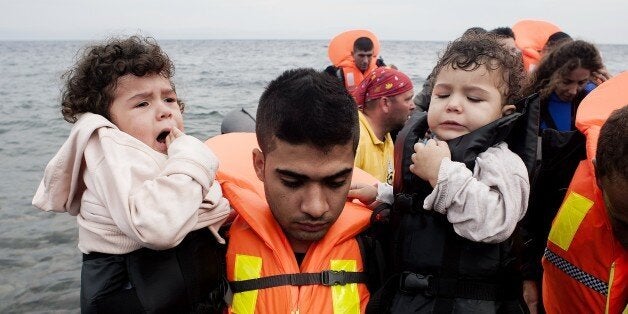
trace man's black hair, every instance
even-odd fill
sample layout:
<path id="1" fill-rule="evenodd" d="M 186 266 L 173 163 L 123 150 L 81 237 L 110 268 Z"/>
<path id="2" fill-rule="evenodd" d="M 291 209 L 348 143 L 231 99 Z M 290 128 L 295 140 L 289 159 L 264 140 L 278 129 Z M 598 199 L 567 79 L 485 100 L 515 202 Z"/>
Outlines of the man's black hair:
<path id="1" fill-rule="evenodd" d="M 360 37 L 354 41 L 353 50 L 354 52 L 359 51 L 370 51 L 374 49 L 374 45 L 372 40 L 370 38 L 366 37 Z"/>
<path id="2" fill-rule="evenodd" d="M 352 97 L 338 80 L 325 73 L 308 68 L 300 68 L 286 71 L 270 83 L 260 98 L 256 119 L 256 133 L 258 142 L 262 151 L 268 153 L 274 149 L 275 140 L 279 139 L 293 145 L 304 144 L 311 144 L 325 151 L 330 149 L 334 146 L 352 143 L 355 152 L 359 139 L 359 129 L 357 108 Z"/>

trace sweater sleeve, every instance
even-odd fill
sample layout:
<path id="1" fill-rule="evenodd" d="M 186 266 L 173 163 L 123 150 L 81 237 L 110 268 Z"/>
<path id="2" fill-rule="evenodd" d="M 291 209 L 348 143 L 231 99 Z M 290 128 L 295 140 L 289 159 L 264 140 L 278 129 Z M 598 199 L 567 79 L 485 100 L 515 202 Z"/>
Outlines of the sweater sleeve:
<path id="1" fill-rule="evenodd" d="M 213 210 L 218 205 L 225 207 L 219 187 L 212 187 L 218 165 L 217 158 L 204 144 L 192 136 L 184 135 L 174 140 L 169 147 L 167 159 L 163 163 L 163 156 L 155 153 L 150 147 L 114 136 L 101 135 L 99 144 L 103 157 L 93 171 L 94 185 L 101 200 L 109 211 L 114 222 L 124 234 L 151 249 L 166 249 L 176 246 L 196 226 L 202 211 Z M 209 191 L 213 191 L 209 206 L 201 206 Z"/>
<path id="2" fill-rule="evenodd" d="M 447 215 L 448 221 L 452 223 L 456 233 L 463 237 L 476 242 L 498 243 L 507 239 L 513 232 L 519 220 L 523 218 L 526 211 L 529 194 L 529 181 L 526 168 L 521 159 L 515 154 L 510 151 L 505 143 L 490 148 L 476 158 L 476 163 L 473 174 L 461 163 L 444 159 L 439 170 L 438 180 L 433 192 L 424 200 L 424 209 L 431 209 Z"/>

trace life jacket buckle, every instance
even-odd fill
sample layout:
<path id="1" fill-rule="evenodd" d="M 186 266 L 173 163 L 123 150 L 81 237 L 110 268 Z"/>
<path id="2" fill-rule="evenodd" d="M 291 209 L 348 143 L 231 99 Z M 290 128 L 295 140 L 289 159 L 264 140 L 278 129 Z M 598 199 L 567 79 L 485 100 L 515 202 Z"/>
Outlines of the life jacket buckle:
<path id="1" fill-rule="evenodd" d="M 400 291 L 404 293 L 411 294 L 415 294 L 418 292 L 423 292 L 427 296 L 433 296 L 432 292 L 430 289 L 430 282 L 433 276 L 429 275 L 425 276 L 423 275 L 407 271 L 401 272 L 400 281 Z"/>
<path id="2" fill-rule="evenodd" d="M 344 271 L 325 270 L 321 272 L 321 284 L 326 286 L 341 285 L 345 285 L 347 282 L 346 276 L 346 272 Z"/>

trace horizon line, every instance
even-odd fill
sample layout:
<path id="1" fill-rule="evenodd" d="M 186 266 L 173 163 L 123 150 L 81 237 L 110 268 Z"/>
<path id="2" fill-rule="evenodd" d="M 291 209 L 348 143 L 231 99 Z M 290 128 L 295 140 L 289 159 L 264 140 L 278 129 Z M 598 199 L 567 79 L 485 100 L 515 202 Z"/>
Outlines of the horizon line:
<path id="1" fill-rule="evenodd" d="M 223 40 L 238 41 L 253 41 L 257 40 L 272 41 L 330 41 L 330 39 L 310 38 L 236 38 L 216 38 L 194 37 L 188 37 L 176 38 L 168 37 L 158 38 L 155 36 L 145 36 L 147 37 L 151 37 L 159 41 L 192 41 L 196 40 L 201 41 L 207 40 L 209 41 L 214 40 L 219 41 Z M 4 38 L 0 37 L 0 42 L 24 42 L 67 41 L 98 41 L 105 40 L 109 38 L 121 37 L 117 35 L 110 35 L 112 36 L 107 36 L 100 39 L 91 39 L 83 37 L 79 38 Z M 400 41 L 404 42 L 426 42 L 443 43 L 451 40 L 418 39 L 384 39 L 380 42 L 396 42 Z M 597 45 L 609 45 L 626 46 L 628 43 L 594 43 Z"/>

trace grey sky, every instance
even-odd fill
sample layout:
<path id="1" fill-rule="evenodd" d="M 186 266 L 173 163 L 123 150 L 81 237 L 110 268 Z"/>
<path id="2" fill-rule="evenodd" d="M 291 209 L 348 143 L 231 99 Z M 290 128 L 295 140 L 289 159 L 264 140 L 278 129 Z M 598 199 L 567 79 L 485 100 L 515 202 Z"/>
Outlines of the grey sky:
<path id="1" fill-rule="evenodd" d="M 139 33 L 153 36 L 158 39 L 329 39 L 336 34 L 348 29 L 365 28 L 374 32 L 382 40 L 431 40 L 444 41 L 456 38 L 469 26 L 479 26 L 489 29 L 500 26 L 509 26 L 521 19 L 540 19 L 550 21 L 574 37 L 595 43 L 628 44 L 628 0 L 431 0 L 405 0 L 397 1 L 365 0 L 183 0 L 0 0 L 1 15 L 0 22 L 0 40 L 79 39 L 98 40 L 111 35 Z"/>

